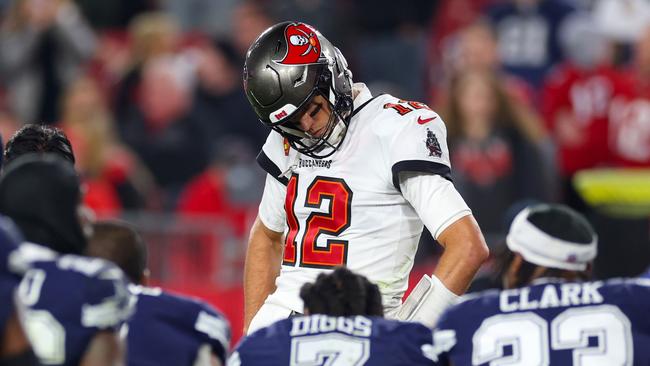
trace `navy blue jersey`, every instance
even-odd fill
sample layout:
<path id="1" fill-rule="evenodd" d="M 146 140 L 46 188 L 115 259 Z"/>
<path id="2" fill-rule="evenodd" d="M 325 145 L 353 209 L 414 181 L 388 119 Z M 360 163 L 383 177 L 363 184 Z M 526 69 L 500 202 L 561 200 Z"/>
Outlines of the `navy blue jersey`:
<path id="1" fill-rule="evenodd" d="M 513 1 L 498 2 L 490 8 L 487 15 L 496 30 L 502 64 L 508 72 L 518 76 L 535 86 L 539 86 L 543 81 L 546 73 L 552 66 L 563 58 L 559 38 L 559 30 L 562 23 L 574 10 L 565 0 L 543 0 L 528 8 L 519 6 Z"/>
<path id="2" fill-rule="evenodd" d="M 21 278 L 10 271 L 9 259 L 11 254 L 15 252 L 18 247 L 18 243 L 22 241 L 21 237 L 13 223 L 7 218 L 0 216 L 0 307 L 0 336 L 6 327 L 6 322 L 14 310 L 13 293 Z"/>
<path id="3" fill-rule="evenodd" d="M 650 280 L 643 279 L 627 279 L 602 282 L 567 283 L 557 282 L 537 282 L 532 286 L 502 291 L 490 291 L 465 297 L 464 301 L 448 310 L 437 325 L 435 339 L 443 338 L 456 343 L 441 357 L 457 365 L 482 365 L 497 364 L 520 365 L 650 365 Z"/>
<path id="4" fill-rule="evenodd" d="M 128 284 L 121 270 L 109 262 L 98 258 L 91 258 L 72 255 L 65 255 L 52 260 L 33 261 L 24 275 L 18 289 L 17 304 L 22 321 L 31 344 L 36 355 L 43 364 L 54 365 L 77 365 L 82 358 L 89 343 L 97 332 L 104 330 L 117 330 L 131 314 L 134 301 L 128 290 Z"/>
<path id="5" fill-rule="evenodd" d="M 228 366 L 249 365 L 377 365 L 381 366 L 394 365 L 434 365 L 429 355 L 432 351 L 432 331 L 421 324 L 402 322 L 375 317 L 356 316 L 352 317 L 332 317 L 319 314 L 289 318 L 277 322 L 268 327 L 260 329 L 242 340 L 229 361 Z"/>
<path id="6" fill-rule="evenodd" d="M 137 303 L 135 313 L 128 322 L 127 349 L 127 365 L 132 366 L 161 365 L 190 366 L 194 365 L 202 348 L 206 348 L 217 356 L 224 364 L 230 342 L 230 328 L 226 319 L 210 305 L 194 299 L 164 292 L 160 289 L 135 286 L 131 286 L 131 291 L 137 295 Z"/>

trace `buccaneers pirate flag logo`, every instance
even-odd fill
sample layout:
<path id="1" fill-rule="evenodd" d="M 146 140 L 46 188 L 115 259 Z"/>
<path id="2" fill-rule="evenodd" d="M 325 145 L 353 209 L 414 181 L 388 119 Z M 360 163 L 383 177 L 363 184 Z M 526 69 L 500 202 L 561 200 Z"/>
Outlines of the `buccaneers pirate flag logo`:
<path id="1" fill-rule="evenodd" d="M 287 65 L 300 65 L 316 63 L 321 55 L 321 45 L 315 30 L 303 23 L 294 23 L 287 25 L 284 33 L 287 46 L 287 51 L 284 57 L 280 60 L 274 62 Z"/>
<path id="2" fill-rule="evenodd" d="M 425 141 L 426 146 L 429 151 L 429 156 L 440 157 L 441 157 L 442 153 L 442 151 L 439 143 L 436 136 L 432 131 L 427 128 L 427 137 Z"/>

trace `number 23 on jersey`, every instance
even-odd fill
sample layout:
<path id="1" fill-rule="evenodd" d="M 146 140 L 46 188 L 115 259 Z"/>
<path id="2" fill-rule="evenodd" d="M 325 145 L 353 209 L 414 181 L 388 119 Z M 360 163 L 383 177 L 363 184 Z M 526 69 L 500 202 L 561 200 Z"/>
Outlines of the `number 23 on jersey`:
<path id="1" fill-rule="evenodd" d="M 317 246 L 317 239 L 322 234 L 338 236 L 350 226 L 351 204 L 353 193 L 347 184 L 343 179 L 319 176 L 314 179 L 307 189 L 304 203 L 297 202 L 299 175 L 293 174 L 288 182 L 285 203 L 285 208 L 289 230 L 286 236 L 283 260 L 283 265 L 295 266 L 297 251 L 300 251 L 299 267 L 322 268 L 329 268 L 347 264 L 348 241 L 334 238 L 326 240 L 326 246 Z M 307 209 L 314 209 L 303 222 L 296 216 L 296 207 L 300 203 Z M 324 212 L 318 211 L 325 200 L 329 201 L 328 209 Z M 301 239 L 298 235 L 301 225 L 305 225 Z"/>

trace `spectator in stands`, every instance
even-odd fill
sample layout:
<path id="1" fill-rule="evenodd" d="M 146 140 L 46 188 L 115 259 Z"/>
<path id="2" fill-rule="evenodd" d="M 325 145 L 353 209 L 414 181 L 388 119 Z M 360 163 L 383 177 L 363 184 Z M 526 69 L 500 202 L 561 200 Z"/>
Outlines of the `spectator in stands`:
<path id="1" fill-rule="evenodd" d="M 597 29 L 599 29 L 604 35 L 618 44 L 625 44 L 630 45 L 636 42 L 650 22 L 650 3 L 644 0 L 628 0 L 624 1 L 612 0 L 598 0 L 593 2 L 593 13 Z"/>
<path id="2" fill-rule="evenodd" d="M 558 29 L 565 20 L 567 15 L 571 14 L 574 10 L 567 2 L 560 0 L 510 0 L 505 2 L 496 4 L 488 8 L 488 16 L 497 34 L 500 56 L 506 71 L 520 77 L 535 87 L 540 85 L 546 72 L 556 63 L 563 58 L 558 39 Z"/>
<path id="3" fill-rule="evenodd" d="M 185 73 L 177 68 L 177 63 L 172 58 L 158 58 L 148 62 L 143 66 L 141 82 L 138 88 L 138 104 L 132 105 L 119 125 L 121 137 L 151 171 L 158 185 L 169 194 L 169 204 L 173 204 L 175 196 L 187 181 L 206 167 L 208 160 L 205 138 L 198 123 L 191 113 L 191 94 L 193 85 Z"/>
<path id="4" fill-rule="evenodd" d="M 16 131 L 22 127 L 22 123 L 6 104 L 7 101 L 4 99 L 4 95 L 0 92 L 0 111 L 0 136 L 2 136 L 5 143 L 9 137 L 13 135 Z"/>
<path id="5" fill-rule="evenodd" d="M 106 97 L 108 105 L 113 109 L 116 107 L 117 92 L 122 85 L 121 82 L 132 66 L 132 59 L 131 46 L 128 34 L 124 29 L 118 29 L 117 30 L 105 31 L 99 34 L 96 51 L 93 58 L 87 65 L 87 75 L 95 80 Z"/>
<path id="6" fill-rule="evenodd" d="M 137 88 L 140 83 L 143 65 L 149 61 L 158 57 L 172 55 L 177 49 L 180 32 L 175 20 L 165 13 L 159 12 L 149 12 L 140 15 L 133 19 L 129 26 L 128 30 L 131 43 L 131 59 L 128 69 L 116 88 L 116 94 L 114 100 L 114 109 L 117 119 L 120 123 L 130 107 L 137 103 Z"/>
<path id="7" fill-rule="evenodd" d="M 444 105 L 445 99 L 440 99 L 438 94 L 447 89 L 444 85 L 448 83 L 449 74 L 461 52 L 459 44 L 464 42 L 461 38 L 464 30 L 478 24 L 485 23 L 479 20 L 483 15 L 482 11 L 486 6 L 495 2 L 494 0 L 440 0 L 438 5 L 434 10 L 433 18 L 429 26 L 427 62 L 428 75 L 427 82 L 427 89 L 432 105 Z M 498 54 L 495 37 L 490 34 L 488 38 L 480 39 L 486 43 L 477 44 L 487 53 L 479 55 L 481 59 Z"/>
<path id="8" fill-rule="evenodd" d="M 609 144 L 612 155 L 613 163 L 618 166 L 643 167 L 650 167 L 650 23 L 635 44 L 633 66 L 628 72 L 629 90 L 615 98 L 611 105 L 609 117 Z"/>
<path id="9" fill-rule="evenodd" d="M 160 4 L 164 10 L 174 16 L 182 27 L 184 31 L 191 33 L 202 33 L 208 35 L 214 35 L 225 36 L 231 33 L 233 28 L 233 11 L 241 2 L 241 0 L 223 0 L 219 1 L 209 0 L 166 0 Z"/>
<path id="10" fill-rule="evenodd" d="M 233 136 L 225 136 L 221 137 L 213 146 L 213 158 L 207 169 L 190 181 L 180 195 L 178 203 L 178 212 L 191 220 L 192 215 L 203 215 L 219 217 L 228 220 L 237 235 L 244 235 L 249 228 L 250 222 L 254 217 L 263 189 L 264 175 L 258 168 L 254 159 L 254 151 L 246 140 Z"/>
<path id="11" fill-rule="evenodd" d="M 85 202 L 95 211 L 98 216 L 118 214 L 121 209 L 135 209 L 144 207 L 146 198 L 151 189 L 153 182 L 147 170 L 130 150 L 119 141 L 111 114 L 107 107 L 104 95 L 100 91 L 95 81 L 87 77 L 82 77 L 72 84 L 67 90 L 62 103 L 62 122 L 61 126 L 74 146 L 77 159 L 77 168 L 84 180 L 86 187 Z"/>
<path id="12" fill-rule="evenodd" d="M 614 68 L 611 62 L 611 50 L 608 40 L 603 37 L 589 14 L 576 14 L 562 28 L 560 32 L 562 47 L 568 59 L 547 76 L 542 95 L 543 104 L 542 109 L 549 130 L 553 135 L 558 147 L 558 163 L 563 181 L 563 197 L 566 203 L 581 210 L 581 201 L 574 192 L 571 183 L 571 178 L 578 170 L 592 168 L 606 163 L 608 158 L 608 117 L 610 106 L 614 96 L 625 91 L 627 86 L 620 72 Z"/>
<path id="13" fill-rule="evenodd" d="M 545 199 L 549 195 L 546 176 L 548 164 L 541 153 L 540 146 L 545 140 L 544 131 L 535 119 L 526 118 L 517 104 L 505 94 L 503 84 L 498 81 L 494 75 L 485 72 L 471 71 L 457 76 L 451 83 L 450 100 L 446 117 L 449 138 L 450 154 L 455 175 L 454 180 L 456 186 L 472 209 L 482 230 L 486 233 L 500 233 L 503 229 L 501 220 L 510 204 L 525 198 Z"/>
<path id="14" fill-rule="evenodd" d="M 232 44 L 226 41 L 216 41 L 204 45 L 199 51 L 199 59 L 197 68 L 198 78 L 198 86 L 194 96 L 193 113 L 204 132 L 208 144 L 212 146 L 224 135 L 235 136 L 249 145 L 254 151 L 260 149 L 266 139 L 267 131 L 258 127 L 260 122 L 250 107 L 244 93 L 241 92 L 241 80 L 240 71 L 243 61 L 238 55 Z"/>
<path id="15" fill-rule="evenodd" d="M 233 18 L 232 40 L 235 48 L 242 59 L 244 57 L 249 47 L 257 37 L 260 34 L 266 29 L 270 27 L 275 23 L 270 17 L 265 8 L 258 2 L 254 0 L 244 0 L 234 9 Z"/>
<path id="16" fill-rule="evenodd" d="M 135 16 L 148 11 L 152 11 L 160 7 L 159 1 L 143 0 L 116 0 L 106 1 L 84 0 L 75 0 L 84 14 L 86 15 L 93 28 L 102 31 L 125 28 Z"/>
<path id="17" fill-rule="evenodd" d="M 22 122 L 34 121 L 53 123 L 58 120 L 59 114 L 57 102 L 66 86 L 77 77 L 83 65 L 93 54 L 95 47 L 95 37 L 72 0 L 16 0 L 4 20 L 0 32 L 0 72 L 3 76 L 7 86 L 9 102 L 12 110 Z"/>
<path id="18" fill-rule="evenodd" d="M 490 24 L 484 21 L 477 21 L 457 31 L 454 36 L 455 41 L 448 44 L 445 53 L 443 79 L 439 80 L 439 89 L 434 91 L 435 105 L 446 105 L 448 96 L 446 93 L 450 80 L 456 75 L 470 70 L 491 73 L 502 82 L 509 97 L 516 99 L 524 107 L 530 109 L 527 113 L 536 114 L 533 109 L 534 101 L 534 93 L 530 85 L 520 78 L 503 72 L 498 47 L 496 35 Z"/>

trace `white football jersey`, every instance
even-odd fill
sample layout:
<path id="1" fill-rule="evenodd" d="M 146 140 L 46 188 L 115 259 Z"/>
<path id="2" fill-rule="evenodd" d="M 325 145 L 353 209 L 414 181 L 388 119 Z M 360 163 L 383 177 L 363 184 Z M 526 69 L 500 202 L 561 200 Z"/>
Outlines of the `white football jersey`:
<path id="1" fill-rule="evenodd" d="M 281 273 L 276 281 L 277 289 L 266 301 L 299 312 L 303 312 L 303 304 L 299 297 L 299 290 L 304 283 L 314 281 L 319 273 L 343 265 L 367 277 L 379 286 L 387 315 L 399 306 L 407 284 L 423 225 L 414 208 L 401 194 L 399 173 L 404 172 L 419 172 L 439 175 L 449 180 L 451 174 L 445 126 L 439 115 L 422 103 L 405 101 L 389 95 L 380 95 L 374 98 L 364 84 L 354 84 L 360 90 L 354 101 L 354 109 L 344 141 L 334 154 L 324 159 L 316 159 L 303 155 L 291 148 L 279 133 L 271 132 L 257 159 L 260 164 L 276 181 L 267 178 L 267 185 L 259 214 L 260 220 L 271 230 L 284 232 L 285 243 Z M 450 220 L 469 213 L 469 209 L 459 196 L 448 209 L 435 207 L 436 219 L 425 221 L 431 233 L 438 233 L 441 225 L 448 225 Z"/>

